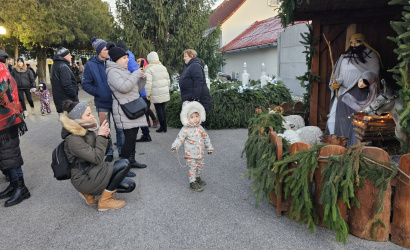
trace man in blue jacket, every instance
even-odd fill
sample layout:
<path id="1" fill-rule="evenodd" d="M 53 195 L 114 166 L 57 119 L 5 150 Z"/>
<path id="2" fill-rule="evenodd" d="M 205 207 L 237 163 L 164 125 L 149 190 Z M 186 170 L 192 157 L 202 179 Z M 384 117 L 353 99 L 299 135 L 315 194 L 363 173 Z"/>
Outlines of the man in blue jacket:
<path id="1" fill-rule="evenodd" d="M 122 42 L 121 41 L 117 43 L 117 46 L 122 48 L 125 50 L 126 50 L 129 55 L 128 60 L 129 58 L 129 61 L 127 65 L 128 70 L 132 73 L 136 70 L 140 69 L 139 68 L 139 66 L 135 59 L 135 57 L 133 53 L 131 51 L 127 50 L 127 46 Z M 148 142 L 152 141 L 152 140 L 150 136 L 150 132 L 148 126 L 144 127 L 141 127 L 142 134 L 141 138 L 136 140 L 136 142 Z M 140 93 L 141 97 L 143 97 L 145 101 L 146 100 L 145 87 Z M 149 106 L 148 109 L 150 108 Z"/>
<path id="2" fill-rule="evenodd" d="M 106 41 L 93 37 L 91 40 L 93 47 L 96 51 L 97 56 L 90 59 L 85 65 L 82 81 L 81 85 L 84 91 L 85 91 L 94 97 L 94 101 L 99 117 L 101 113 L 107 113 L 107 120 L 109 124 L 112 111 L 112 98 L 111 91 L 109 87 L 107 82 L 106 67 L 106 60 L 110 58 L 108 54 L 108 50 L 106 48 Z M 120 155 L 122 146 L 124 142 L 124 135 L 122 130 L 116 127 L 114 122 L 116 133 L 116 137 L 118 152 Z M 105 162 L 109 162 L 113 161 L 113 155 L 114 151 L 111 144 L 111 146 L 105 158 Z"/>

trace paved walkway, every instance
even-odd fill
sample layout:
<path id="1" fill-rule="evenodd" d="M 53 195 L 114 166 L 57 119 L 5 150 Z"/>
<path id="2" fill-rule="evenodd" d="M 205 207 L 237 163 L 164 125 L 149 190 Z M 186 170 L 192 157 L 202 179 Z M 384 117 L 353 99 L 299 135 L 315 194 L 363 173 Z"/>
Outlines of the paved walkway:
<path id="1" fill-rule="evenodd" d="M 188 169 L 180 166 L 177 154 L 170 152 L 170 146 L 180 129 L 169 129 L 167 133 L 159 134 L 152 130 L 152 143 L 137 143 L 137 160 L 147 164 L 148 168 L 135 170 L 137 187 L 135 191 L 129 194 L 118 194 L 117 198 L 126 200 L 127 206 L 116 211 L 98 212 L 96 207 L 88 207 L 72 186 L 70 181 L 58 181 L 54 179 L 50 166 L 52 149 L 60 142 L 61 125 L 55 110 L 50 116 L 40 116 L 39 106 L 37 101 L 35 116 L 30 115 L 27 120 L 29 130 L 21 139 L 21 148 L 25 163 L 23 167 L 26 183 L 32 194 L 31 198 L 14 207 L 8 208 L 0 205 L 0 249 L 17 249 L 401 249 L 392 243 L 380 243 L 362 240 L 350 235 L 346 246 L 335 241 L 335 234 L 327 229 L 319 227 L 313 235 L 305 226 L 290 221 L 286 216 L 277 217 L 275 208 L 266 201 L 261 202 L 259 208 L 255 208 L 255 201 L 251 194 L 251 181 L 240 176 L 246 172 L 246 160 L 240 157 L 247 137 L 247 129 L 225 130 L 210 130 L 209 134 L 215 149 L 211 156 L 206 156 L 202 177 L 207 183 L 203 192 L 197 193 L 188 190 Z M 81 91 L 80 100 L 93 100 L 90 96 Z M 0 189 L 3 190 L 8 184 L 0 175 Z M 179 152 L 180 162 L 184 164 L 182 152 Z"/>

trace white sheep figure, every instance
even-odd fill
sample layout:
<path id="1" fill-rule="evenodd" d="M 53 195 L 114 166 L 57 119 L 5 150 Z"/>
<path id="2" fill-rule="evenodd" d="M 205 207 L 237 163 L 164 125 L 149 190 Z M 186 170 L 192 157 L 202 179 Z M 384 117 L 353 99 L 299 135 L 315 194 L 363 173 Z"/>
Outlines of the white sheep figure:
<path id="1" fill-rule="evenodd" d="M 320 138 L 323 134 L 322 130 L 319 127 L 315 126 L 306 126 L 296 130 L 297 133 L 300 137 L 303 143 L 304 142 L 305 142 L 312 146 L 314 146 L 320 143 Z"/>
<path id="2" fill-rule="evenodd" d="M 297 130 L 303 127 L 305 127 L 305 123 L 303 117 L 299 115 L 293 115 L 283 116 L 282 114 L 282 118 L 287 122 L 291 122 L 290 123 L 295 125 L 293 129 L 292 127 L 293 130 Z"/>
<path id="3" fill-rule="evenodd" d="M 289 122 L 284 122 L 283 124 L 285 129 L 284 133 L 278 135 L 284 138 L 290 143 L 292 144 L 296 142 L 303 142 L 307 143 L 312 146 L 316 145 L 320 142 L 320 138 L 323 134 L 322 130 L 319 127 L 315 126 L 307 126 L 300 128 L 297 130 L 292 130 L 294 125 Z"/>
<path id="4" fill-rule="evenodd" d="M 298 133 L 295 131 L 291 129 L 288 129 L 284 131 L 283 134 L 278 134 L 278 136 L 280 136 L 285 139 L 291 144 L 298 142 L 302 142 L 302 140 Z"/>

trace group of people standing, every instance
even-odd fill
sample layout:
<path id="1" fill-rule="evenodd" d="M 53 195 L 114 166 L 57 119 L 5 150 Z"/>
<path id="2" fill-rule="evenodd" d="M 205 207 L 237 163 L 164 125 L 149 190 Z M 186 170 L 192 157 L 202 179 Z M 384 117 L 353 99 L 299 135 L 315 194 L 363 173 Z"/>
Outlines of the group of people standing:
<path id="1" fill-rule="evenodd" d="M 143 134 L 140 140 L 149 136 L 147 117 L 142 116 L 134 120 L 127 118 L 120 105 L 140 97 L 145 97 L 147 104 L 154 103 L 160 127 L 155 132 L 167 132 L 165 105 L 169 99 L 170 76 L 166 68 L 160 61 L 158 54 L 154 51 L 147 55 L 148 64 L 140 68 L 133 55 L 122 42 L 115 44 L 93 37 L 91 41 L 97 55 L 85 64 L 82 80 L 82 88 L 94 97 L 99 123 L 93 115 L 87 102 L 80 102 L 78 96 L 78 87 L 76 78 L 70 67 L 72 57 L 69 50 L 61 46 L 56 50 L 51 77 L 53 99 L 63 127 L 61 134 L 65 141 L 64 146 L 68 161 L 72 164 L 71 183 L 90 206 L 98 204 L 98 210 L 102 211 L 121 208 L 125 205 L 125 201 L 116 200 L 113 195 L 117 192 L 132 192 L 135 187 L 135 182 L 127 177 L 136 176 L 130 168 L 147 168 L 146 164 L 137 162 L 135 158 L 135 146 L 139 129 L 141 126 Z M 9 86 L 8 90 L 0 93 L 5 102 L 1 103 L 2 113 L 0 121 L 0 168 L 11 181 L 10 185 L 0 194 L 0 199 L 7 198 L 6 206 L 16 205 L 31 195 L 24 183 L 22 168 L 23 162 L 19 146 L 19 136 L 28 130 L 22 115 L 24 100 L 20 101 L 17 89 L 13 85 L 17 85 L 4 63 L 0 63 L 1 84 Z M 205 110 L 210 109 L 210 99 L 209 90 L 206 86 L 203 68 L 194 50 L 185 50 L 184 55 L 186 67 L 180 79 L 181 96 L 185 106 L 191 107 L 185 120 L 200 113 L 201 118 L 183 124 L 194 129 L 194 134 L 204 136 L 204 140 L 200 138 L 195 144 L 198 148 L 207 147 L 209 152 L 213 150 L 204 128 L 200 127 L 199 121 L 205 122 Z M 191 157 L 197 159 L 189 162 L 191 168 L 189 177 L 191 190 L 202 191 L 194 184 L 199 180 L 198 185 L 205 185 L 199 178 L 195 178 L 203 164 L 203 151 L 199 154 Z M 112 164 L 114 152 L 110 137 L 110 116 L 113 116 L 119 159 Z M 174 148 L 184 141 L 180 138 Z M 28 81 L 32 83 L 31 78 L 27 76 Z M 186 105 L 190 102 L 197 105 Z M 95 198 L 101 194 L 100 200 Z M 29 85 L 30 89 L 36 85 Z M 191 159 L 189 153 L 186 158 Z M 2 54 L 0 50 L 0 62 Z M 7 112 L 7 116 L 2 115 Z"/>

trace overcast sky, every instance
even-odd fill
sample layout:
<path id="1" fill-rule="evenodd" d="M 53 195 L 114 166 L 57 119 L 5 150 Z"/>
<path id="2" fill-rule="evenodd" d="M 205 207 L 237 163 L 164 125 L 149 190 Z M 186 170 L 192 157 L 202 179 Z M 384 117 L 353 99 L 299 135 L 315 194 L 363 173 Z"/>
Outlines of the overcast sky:
<path id="1" fill-rule="evenodd" d="M 114 14 L 115 16 L 116 12 L 116 8 L 115 1 L 117 0 L 104 0 L 102 1 L 108 2 L 111 8 L 111 10 Z M 219 4 L 223 2 L 225 0 L 216 0 L 216 1 L 213 8 L 216 8 Z"/>

